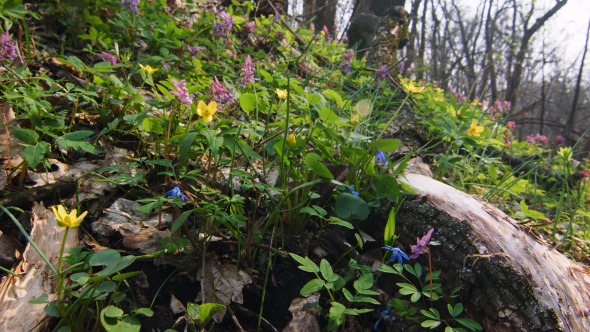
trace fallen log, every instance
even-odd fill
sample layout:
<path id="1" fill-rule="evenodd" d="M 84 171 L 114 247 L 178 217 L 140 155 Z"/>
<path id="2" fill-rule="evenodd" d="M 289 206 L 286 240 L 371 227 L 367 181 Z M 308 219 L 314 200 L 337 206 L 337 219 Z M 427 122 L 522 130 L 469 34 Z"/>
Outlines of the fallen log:
<path id="1" fill-rule="evenodd" d="M 27 302 L 44 294 L 48 294 L 48 301 L 54 301 L 56 297 L 55 293 L 57 286 L 56 278 L 48 278 L 54 274 L 51 269 L 43 260 L 39 254 L 28 244 L 23 254 L 23 258 L 19 264 L 13 271 L 17 274 L 23 276 L 20 279 L 10 275 L 4 276 L 0 284 L 0 331 L 10 332 L 15 331 L 44 331 L 48 321 L 43 319 L 47 316 L 44 311 L 44 305 L 34 305 Z M 64 235 L 65 228 L 57 226 L 56 220 L 51 210 L 44 208 L 43 204 L 34 203 L 33 212 L 33 227 L 30 235 L 32 239 L 53 265 L 57 266 L 61 242 Z M 78 245 L 78 230 L 71 230 L 68 234 L 65 247 L 65 251 Z"/>
<path id="2" fill-rule="evenodd" d="M 451 288 L 462 286 L 461 300 L 471 318 L 481 323 L 486 331 L 590 331 L 590 267 L 569 259 L 552 247 L 550 243 L 529 228 L 519 225 L 516 221 L 494 206 L 422 174 L 407 173 L 399 179 L 408 184 L 420 197 L 406 201 L 396 215 L 396 232 L 399 232 L 401 245 L 406 248 L 415 243 L 416 234 L 425 234 L 431 227 L 436 229 L 431 239 L 439 241 L 442 245 L 431 248 L 434 269 L 441 269 L 445 286 Z"/>

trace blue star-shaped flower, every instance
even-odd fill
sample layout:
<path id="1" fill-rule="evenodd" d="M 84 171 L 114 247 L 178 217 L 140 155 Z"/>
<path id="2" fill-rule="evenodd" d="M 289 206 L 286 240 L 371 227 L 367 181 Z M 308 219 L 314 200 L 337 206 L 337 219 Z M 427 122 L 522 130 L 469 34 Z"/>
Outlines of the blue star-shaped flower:
<path id="1" fill-rule="evenodd" d="M 393 247 L 388 245 L 389 246 L 382 247 L 382 249 L 388 250 L 391 254 L 390 263 L 393 263 L 397 258 L 397 260 L 400 265 L 403 265 L 403 259 L 409 260 L 409 258 L 401 249 Z"/>
<path id="2" fill-rule="evenodd" d="M 165 197 L 168 198 L 176 198 L 174 197 L 180 198 L 183 200 L 186 198 L 188 198 L 188 196 L 183 194 L 180 189 L 179 187 L 174 187 L 173 189 L 167 192 L 166 191 Z"/>
<path id="3" fill-rule="evenodd" d="M 374 330 L 377 330 L 377 328 L 382 319 L 389 323 L 391 323 L 394 319 L 395 318 L 391 317 L 389 311 L 393 308 L 390 306 L 388 306 L 387 309 L 380 312 L 380 316 L 379 319 L 374 326 Z"/>
<path id="4" fill-rule="evenodd" d="M 353 187 L 349 185 L 350 186 L 346 186 L 347 188 L 351 190 L 353 195 L 358 196 L 359 196 L 359 193 L 356 191 L 355 191 Z"/>
<path id="5" fill-rule="evenodd" d="M 375 156 L 374 166 L 375 165 L 376 167 L 379 162 L 380 162 L 386 165 L 388 165 L 388 163 L 384 154 L 381 150 L 378 150 Z"/>

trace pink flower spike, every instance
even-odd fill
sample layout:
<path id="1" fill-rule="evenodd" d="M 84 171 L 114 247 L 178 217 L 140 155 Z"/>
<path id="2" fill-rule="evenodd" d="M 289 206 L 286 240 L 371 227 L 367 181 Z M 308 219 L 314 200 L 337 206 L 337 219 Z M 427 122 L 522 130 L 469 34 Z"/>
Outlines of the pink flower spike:
<path id="1" fill-rule="evenodd" d="M 409 259 L 414 259 L 418 257 L 423 253 L 425 252 L 424 249 L 428 244 L 432 235 L 434 228 L 433 228 L 428 231 L 426 235 L 421 238 L 417 238 L 417 245 L 413 245 L 409 246 L 411 247 L 412 254 Z"/>
<path id="2" fill-rule="evenodd" d="M 185 104 L 188 109 L 192 103 L 193 98 L 189 95 L 188 90 L 186 87 L 186 81 L 187 80 L 183 79 L 180 81 L 175 80 L 177 79 L 170 79 L 177 90 L 178 91 L 170 90 L 170 93 L 174 94 L 176 96 Z"/>

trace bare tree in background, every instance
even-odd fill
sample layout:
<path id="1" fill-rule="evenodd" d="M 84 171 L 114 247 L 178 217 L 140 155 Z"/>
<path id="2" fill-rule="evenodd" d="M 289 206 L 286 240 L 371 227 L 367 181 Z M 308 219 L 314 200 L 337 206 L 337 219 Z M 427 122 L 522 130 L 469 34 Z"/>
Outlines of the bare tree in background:
<path id="1" fill-rule="evenodd" d="M 580 65 L 573 98 L 572 105 L 569 115 L 568 120 L 566 125 L 565 136 L 568 141 L 568 143 L 573 144 L 575 139 L 571 134 L 574 128 L 577 110 L 577 106 L 580 93 L 580 88 L 582 80 L 583 73 L 583 69 L 589 41 L 590 35 L 590 20 L 587 27 L 587 33 L 586 37 L 585 44 Z"/>
<path id="2" fill-rule="evenodd" d="M 321 30 L 324 25 L 330 29 L 334 27 L 336 11 L 338 0 L 304 0 L 303 15 L 306 21 L 308 21 L 315 17 L 314 24 Z"/>
<path id="3" fill-rule="evenodd" d="M 517 103 L 518 89 L 521 81 L 524 62 L 529 50 L 529 44 L 534 34 L 560 9 L 567 3 L 567 0 L 558 0 L 550 10 L 540 17 L 536 19 L 535 23 L 529 27 L 534 11 L 534 6 L 535 2 L 532 3 L 529 11 L 522 16 L 522 24 L 524 31 L 523 35 L 519 40 L 519 47 L 514 60 L 514 65 L 509 70 L 509 75 L 507 80 L 507 84 L 505 100 L 510 101 L 514 109 Z M 513 0 L 515 8 L 517 7 L 516 0 Z M 516 8 L 514 15 L 517 15 Z M 515 21 L 512 28 L 516 25 Z"/>

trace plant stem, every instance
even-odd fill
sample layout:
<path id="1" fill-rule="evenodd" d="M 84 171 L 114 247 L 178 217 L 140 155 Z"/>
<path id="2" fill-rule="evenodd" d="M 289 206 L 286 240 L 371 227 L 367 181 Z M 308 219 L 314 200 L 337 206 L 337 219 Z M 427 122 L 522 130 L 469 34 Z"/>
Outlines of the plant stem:
<path id="1" fill-rule="evenodd" d="M 63 253 L 65 248 L 65 244 L 69 230 L 69 227 L 66 227 L 60 248 L 60 252 L 58 260 L 57 275 L 57 302 L 58 308 L 62 317 L 62 319 L 66 319 L 65 311 L 63 305 L 61 297 L 62 297 L 63 285 L 62 264 Z"/>
<path id="2" fill-rule="evenodd" d="M 432 308 L 433 296 L 433 291 L 432 272 L 432 268 L 430 250 L 430 246 L 428 243 L 428 251 L 429 269 L 429 273 L 430 279 L 429 277 L 430 285 L 430 302 Z"/>

